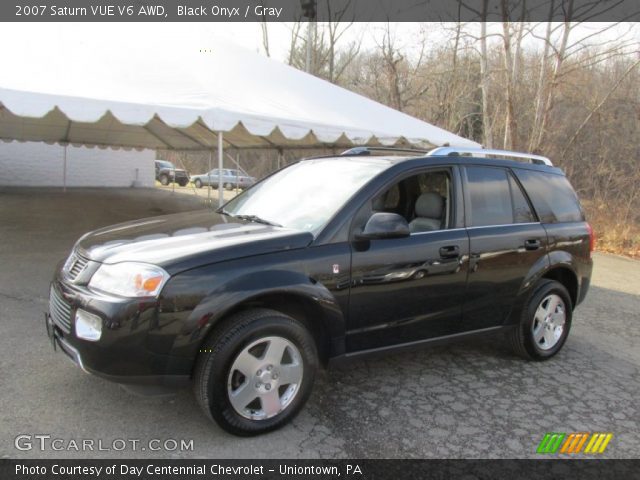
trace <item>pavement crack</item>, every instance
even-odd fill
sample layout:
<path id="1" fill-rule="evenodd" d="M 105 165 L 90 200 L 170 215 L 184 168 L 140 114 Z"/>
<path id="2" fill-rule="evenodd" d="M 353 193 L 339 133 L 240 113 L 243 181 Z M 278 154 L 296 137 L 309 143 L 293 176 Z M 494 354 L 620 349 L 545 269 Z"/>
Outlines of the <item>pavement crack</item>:
<path id="1" fill-rule="evenodd" d="M 44 304 L 48 303 L 48 299 L 41 297 L 37 297 L 20 295 L 12 294 L 0 291 L 0 297 L 7 299 L 23 302 L 38 304 Z"/>

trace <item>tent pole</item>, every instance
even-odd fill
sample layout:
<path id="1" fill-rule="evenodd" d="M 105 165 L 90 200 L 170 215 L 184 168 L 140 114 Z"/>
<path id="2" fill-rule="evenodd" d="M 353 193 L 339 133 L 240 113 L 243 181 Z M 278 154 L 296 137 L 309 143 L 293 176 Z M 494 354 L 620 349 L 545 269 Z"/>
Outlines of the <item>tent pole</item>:
<path id="1" fill-rule="evenodd" d="M 208 179 L 207 188 L 207 201 L 209 205 L 210 207 L 211 205 L 211 189 L 212 187 L 211 180 L 212 160 L 213 152 L 211 149 L 209 152 Z"/>
<path id="2" fill-rule="evenodd" d="M 239 152 L 238 153 L 237 151 L 235 160 L 237 175 L 238 177 L 240 174 L 239 156 Z M 235 194 L 237 195 L 240 189 L 239 188 L 239 184 L 237 180 L 236 181 L 236 185 Z"/>
<path id="3" fill-rule="evenodd" d="M 218 176 L 218 203 L 219 207 L 223 205 L 224 200 L 223 183 L 223 134 L 222 130 L 217 132 L 218 142 L 218 167 L 219 171 Z"/>
<path id="4" fill-rule="evenodd" d="M 63 192 L 67 193 L 66 192 L 67 190 L 67 149 L 68 145 L 66 142 L 63 147 Z"/>

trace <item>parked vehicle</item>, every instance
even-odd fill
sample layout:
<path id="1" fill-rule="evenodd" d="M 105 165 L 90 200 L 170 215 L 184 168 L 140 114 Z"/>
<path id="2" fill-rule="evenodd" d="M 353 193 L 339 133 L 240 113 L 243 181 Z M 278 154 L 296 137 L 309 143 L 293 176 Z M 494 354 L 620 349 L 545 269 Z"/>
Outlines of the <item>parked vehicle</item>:
<path id="1" fill-rule="evenodd" d="M 207 210 L 150 218 L 104 228 L 80 237 L 67 260 L 58 266 L 51 286 L 47 330 L 52 341 L 84 370 L 119 383 L 172 386 L 192 384 L 202 411 L 226 430 L 237 435 L 253 435 L 278 428 L 290 420 L 309 399 L 317 369 L 334 362 L 484 333 L 506 333 L 516 352 L 529 360 L 547 360 L 556 355 L 567 341 L 575 307 L 585 298 L 590 283 L 594 237 L 575 193 L 562 171 L 542 157 L 508 152 L 447 147 L 424 153 L 382 150 L 387 155 L 377 156 L 375 149 L 355 149 L 337 157 L 305 159 L 275 173 L 215 211 Z"/>
<path id="2" fill-rule="evenodd" d="M 248 188 L 256 183 L 256 179 L 250 176 L 241 170 L 233 169 L 222 169 L 222 182 L 225 189 L 230 190 L 237 188 L 242 189 Z M 219 169 L 214 169 L 207 173 L 195 175 L 191 176 L 190 180 L 197 188 L 201 188 L 204 186 L 211 186 L 215 189 L 217 189 L 219 184 Z"/>
<path id="3" fill-rule="evenodd" d="M 181 186 L 186 186 L 189 182 L 189 173 L 185 170 L 176 168 L 174 164 L 168 161 L 160 160 L 155 160 L 155 179 L 165 186 L 173 182 L 177 183 Z"/>

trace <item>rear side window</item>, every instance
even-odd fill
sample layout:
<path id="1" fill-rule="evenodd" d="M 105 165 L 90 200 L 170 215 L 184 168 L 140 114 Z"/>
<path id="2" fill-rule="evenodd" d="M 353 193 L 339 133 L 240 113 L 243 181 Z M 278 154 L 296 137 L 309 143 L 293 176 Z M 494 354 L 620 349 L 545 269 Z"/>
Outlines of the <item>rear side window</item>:
<path id="1" fill-rule="evenodd" d="M 468 184 L 470 207 L 470 226 L 481 226 L 510 224 L 514 222 L 511 196 L 507 173 L 504 169 L 487 167 L 467 167 L 466 172 Z"/>
<path id="2" fill-rule="evenodd" d="M 562 175 L 553 174 L 521 169 L 514 169 L 515 173 L 527 192 L 542 223 L 574 222 L 583 221 L 584 216 L 576 194 L 566 178 Z"/>
<path id="3" fill-rule="evenodd" d="M 510 186 L 513 205 L 514 219 L 514 223 L 530 223 L 536 221 L 535 217 L 527 200 L 520 186 L 510 173 L 508 176 Z"/>

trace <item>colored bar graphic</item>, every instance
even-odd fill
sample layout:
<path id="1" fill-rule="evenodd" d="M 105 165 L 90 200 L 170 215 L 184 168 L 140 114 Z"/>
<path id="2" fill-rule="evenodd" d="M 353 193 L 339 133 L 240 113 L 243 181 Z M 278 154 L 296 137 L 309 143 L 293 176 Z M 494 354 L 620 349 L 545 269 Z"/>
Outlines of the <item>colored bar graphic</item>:
<path id="1" fill-rule="evenodd" d="M 610 432 L 603 433 L 599 432 L 592 434 L 588 432 L 574 432 L 569 434 L 556 432 L 547 432 L 544 436 L 537 448 L 536 452 L 540 454 L 552 454 L 556 453 L 567 454 L 576 454 L 580 453 L 591 454 L 602 454 L 606 449 L 613 436 Z"/>
<path id="2" fill-rule="evenodd" d="M 573 451 L 569 452 L 572 453 L 580 453 L 581 450 L 583 446 L 587 440 L 589 435 L 588 433 L 581 433 L 581 438 L 579 442 Z"/>
<path id="3" fill-rule="evenodd" d="M 604 452 L 608 444 L 613 436 L 611 433 L 594 433 L 588 443 L 584 453 L 596 454 L 600 454 Z"/>
<path id="4" fill-rule="evenodd" d="M 553 432 L 545 434 L 537 449 L 537 453 L 549 454 L 550 453 L 556 453 L 566 435 L 565 433 L 558 433 Z"/>
<path id="5" fill-rule="evenodd" d="M 590 434 L 582 432 L 580 433 L 573 433 L 569 434 L 560 451 L 560 453 L 565 453 L 572 454 L 579 453 Z"/>

